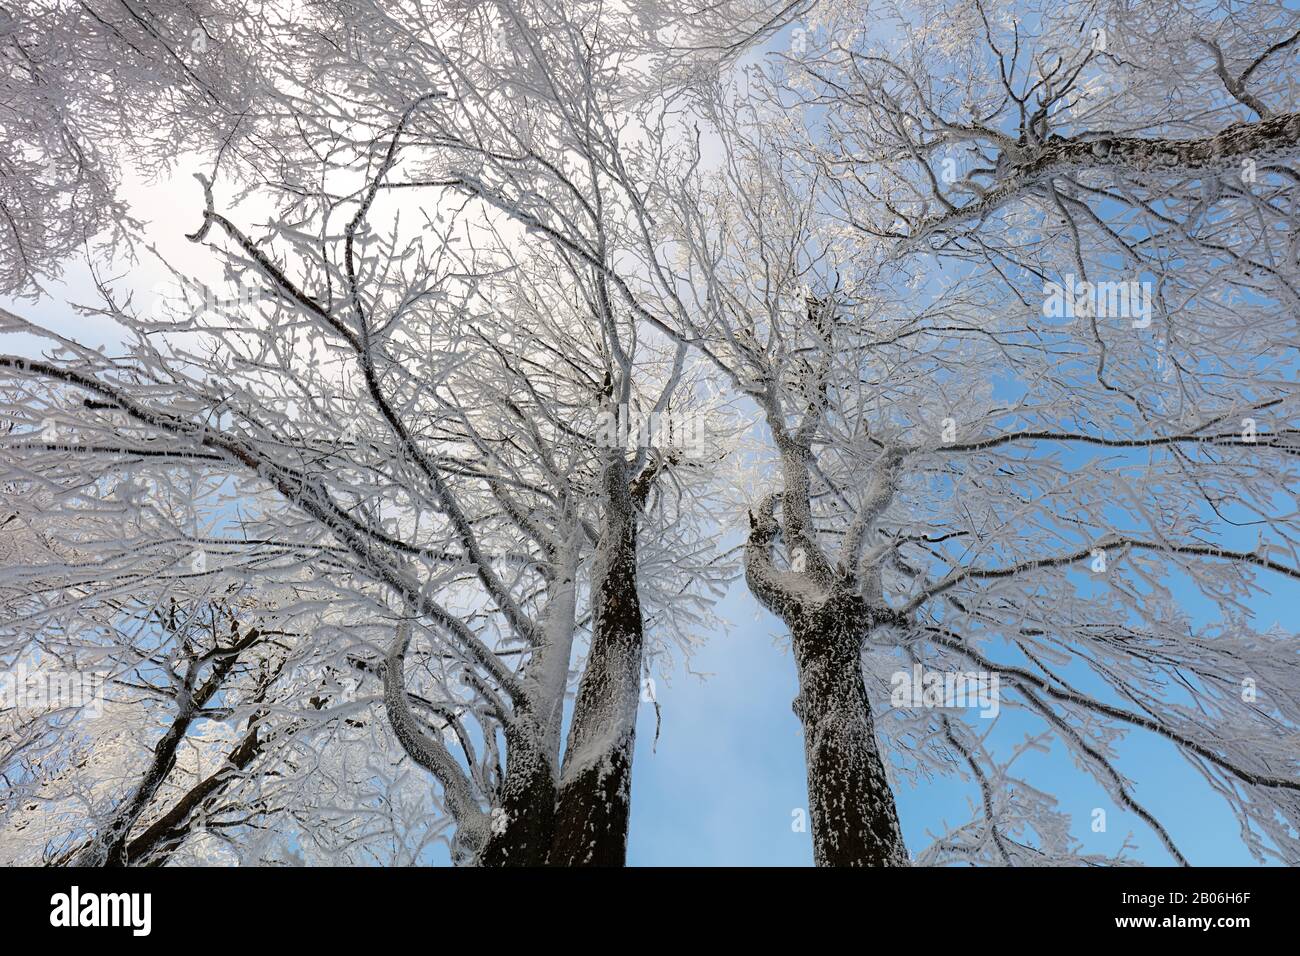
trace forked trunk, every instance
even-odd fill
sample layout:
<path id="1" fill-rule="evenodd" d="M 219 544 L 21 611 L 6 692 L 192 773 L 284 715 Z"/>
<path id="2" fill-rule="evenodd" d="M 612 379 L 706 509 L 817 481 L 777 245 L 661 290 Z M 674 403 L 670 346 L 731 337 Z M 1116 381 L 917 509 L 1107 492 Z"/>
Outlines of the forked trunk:
<path id="1" fill-rule="evenodd" d="M 262 744 L 254 718 L 254 725 L 239 744 L 229 755 L 224 766 L 195 785 L 164 814 L 152 823 L 126 846 L 126 865 L 162 866 L 192 830 L 196 814 L 201 814 L 206 806 L 217 797 L 239 772 L 244 770 L 260 752 Z"/>
<path id="2" fill-rule="evenodd" d="M 95 838 L 72 857 L 71 865 L 80 866 L 125 867 L 130 863 L 128 843 L 131 831 L 152 802 L 174 766 L 179 746 L 185 739 L 191 725 L 201 710 L 221 687 L 238 660 L 240 652 L 259 639 L 259 632 L 253 628 L 239 642 L 218 654 L 210 677 L 195 689 L 194 685 L 199 659 L 191 663 L 183 697 L 179 702 L 179 711 L 153 750 L 152 759 L 135 791 L 115 810 L 109 822 Z"/>

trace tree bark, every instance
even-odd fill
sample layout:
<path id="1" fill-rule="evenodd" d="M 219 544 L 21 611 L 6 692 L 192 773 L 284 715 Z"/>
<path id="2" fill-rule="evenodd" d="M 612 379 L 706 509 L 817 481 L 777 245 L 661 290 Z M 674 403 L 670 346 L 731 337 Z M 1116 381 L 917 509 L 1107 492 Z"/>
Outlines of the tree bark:
<path id="1" fill-rule="evenodd" d="M 576 699 L 566 749 L 557 806 L 555 836 L 549 859 L 551 866 L 624 866 L 626 856 L 632 766 L 643 647 L 643 623 L 636 578 L 637 530 L 638 511 L 630 489 L 627 465 L 620 450 L 607 461 L 603 478 L 605 508 L 592 576 L 593 637 Z"/>
<path id="2" fill-rule="evenodd" d="M 893 795 L 886 778 L 861 673 L 861 616 L 857 609 L 842 606 L 843 601 L 832 601 L 792 623 L 791 628 L 800 689 L 793 707 L 803 726 L 815 863 L 819 866 L 900 866 L 909 863 Z"/>
<path id="3" fill-rule="evenodd" d="M 489 867 L 546 865 L 555 830 L 557 791 L 552 758 L 538 749 L 535 743 L 543 735 L 525 726 L 515 725 L 506 729 L 507 749 L 505 783 L 501 797 L 500 816 L 493 819 L 489 839 L 479 858 L 479 865 Z M 519 715 L 525 722 L 529 717 Z"/>

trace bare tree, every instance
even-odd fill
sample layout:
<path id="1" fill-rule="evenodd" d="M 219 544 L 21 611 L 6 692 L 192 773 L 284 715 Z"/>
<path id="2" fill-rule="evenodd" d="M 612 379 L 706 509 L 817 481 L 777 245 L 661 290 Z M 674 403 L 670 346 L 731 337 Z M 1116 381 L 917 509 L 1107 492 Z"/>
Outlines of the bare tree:
<path id="1" fill-rule="evenodd" d="M 1246 64 L 1226 85 L 1237 102 L 1221 102 L 1223 65 L 1212 56 L 1174 61 L 1192 29 L 1181 11 L 1116 14 L 1102 43 L 1155 41 L 1156 57 L 1139 61 L 1081 41 L 1102 6 L 1043 13 L 1032 30 L 1013 5 L 928 6 L 923 30 L 901 6 L 887 43 L 861 30 L 861 9 L 830 18 L 825 46 L 791 52 L 743 98 L 714 94 L 726 159 L 705 201 L 684 198 L 678 218 L 691 241 L 700 312 L 718 317 L 709 341 L 738 387 L 752 395 L 772 435 L 778 491 L 754 504 L 746 563 L 750 590 L 790 628 L 799 673 L 816 859 L 822 864 L 891 865 L 906 860 L 880 744 L 892 753 L 892 773 L 938 768 L 967 774 L 980 791 L 976 818 L 916 856 L 917 860 L 1025 864 L 1090 858 L 1066 839 L 1055 809 L 986 745 L 987 734 L 950 709 L 954 677 L 998 681 L 1009 707 L 1032 713 L 1118 803 L 1144 820 L 1177 863 L 1187 859 L 1114 764 L 1114 740 L 1132 728 L 1173 743 L 1238 815 L 1252 853 L 1294 861 L 1296 816 L 1295 713 L 1293 638 L 1251 622 L 1247 597 L 1300 574 L 1289 494 L 1298 432 L 1289 339 L 1294 322 L 1294 234 L 1287 217 L 1297 181 L 1285 164 L 1298 148 L 1294 117 L 1265 107 L 1294 48 L 1294 15 L 1275 7 L 1254 7 L 1261 32 L 1216 20 L 1217 43 Z M 1200 113 L 1162 94 L 1172 81 L 1205 93 Z M 1194 593 L 1218 611 L 1208 622 L 1188 608 Z M 790 102 L 808 105 L 813 122 L 791 122 Z"/>
<path id="2" fill-rule="evenodd" d="M 235 535 L 204 543 L 223 549 L 224 572 L 254 568 L 273 577 L 313 564 L 391 620 L 412 619 L 366 665 L 385 682 L 384 701 L 400 744 L 439 781 L 457 828 L 456 858 L 489 863 L 618 863 L 624 856 L 635 718 L 647 655 L 636 566 L 687 549 L 661 585 L 677 585 L 667 617 L 693 614 L 696 584 L 726 575 L 720 566 L 692 563 L 701 550 L 686 508 L 663 498 L 662 489 L 690 492 L 689 463 L 668 435 L 603 442 L 598 420 L 637 412 L 664 418 L 683 380 L 683 346 L 640 342 L 640 317 L 617 311 L 603 271 L 547 239 L 542 265 L 510 261 L 504 252 L 518 235 L 500 235 L 484 216 L 500 201 L 466 179 L 408 182 L 396 176 L 398 161 L 429 164 L 479 154 L 447 132 L 457 122 L 495 118 L 485 95 L 431 90 L 406 102 L 390 128 L 339 159 L 324 148 L 325 126 L 304 124 L 298 146 L 322 180 L 358 180 L 346 193 L 293 183 L 278 191 L 280 218 L 270 237 L 255 239 L 216 205 L 214 183 L 201 175 L 206 207 L 194 241 L 214 243 L 234 277 L 252 276 L 241 294 L 225 298 L 192 286 L 183 290 L 193 314 L 144 314 L 106 288 L 104 313 L 135 336 L 134 359 L 104 361 L 71 344 L 73 363 L 5 359 L 19 379 L 47 380 L 83 396 L 72 443 L 15 443 L 53 473 L 84 468 L 83 455 L 131 458 L 144 450 L 121 439 L 130 428 L 143 427 L 150 456 L 172 467 L 187 462 L 223 489 L 232 474 L 257 483 L 263 510 Z M 406 666 L 415 638 L 434 656 L 457 746 L 427 732 L 407 696 Z M 602 199 L 598 174 L 551 208 L 584 210 L 602 235 L 598 261 L 619 255 L 617 210 Z M 561 775 L 559 724 L 578 627 L 591 628 L 590 647 Z M 427 219 L 411 232 L 400 214 L 411 209 L 412 185 L 422 186 Z M 7 311 L 8 329 L 46 337 L 51 333 Z M 464 187 L 475 209 L 448 210 L 446 195 Z M 329 104 L 298 101 L 294 117 L 320 117 Z M 454 722 L 467 713 L 482 724 L 481 734 L 463 733 Z M 637 525 L 662 525 L 648 547 L 638 545 Z M 577 54 L 582 32 L 574 25 L 559 34 Z M 496 769 L 496 732 L 506 739 L 505 768 Z M 512 310 L 511 325 L 479 309 Z M 583 621 L 578 609 L 584 588 L 593 608 Z M 386 236 L 370 225 L 374 214 L 388 220 Z M 461 241 L 489 242 L 491 249 L 459 249 Z M 518 326 L 520 309 L 544 317 Z M 478 701 L 465 712 L 462 690 Z M 683 392 L 676 415 L 692 406 Z"/>
<path id="3" fill-rule="evenodd" d="M 492 865 L 623 862 L 640 684 L 654 661 L 694 643 L 730 570 L 708 541 L 725 523 L 722 458 L 753 422 L 768 445 L 740 509 L 748 589 L 789 631 L 798 678 L 816 862 L 826 864 L 1114 862 L 1071 839 L 1067 810 L 1025 778 L 1016 761 L 1033 749 L 1058 747 L 1150 828 L 1175 862 L 1188 861 L 1116 762 L 1118 740 L 1138 730 L 1177 748 L 1239 817 L 1246 846 L 1261 859 L 1298 860 L 1294 639 L 1254 620 L 1250 600 L 1300 572 L 1290 491 L 1299 432 L 1295 388 L 1297 119 L 1288 99 L 1300 25 L 1286 7 L 918 0 L 914 3 L 569 4 L 523 0 L 490 4 L 315 3 L 309 11 L 99 3 L 4 20 L 5 82 L 33 102 L 60 87 L 89 105 L 138 89 L 117 132 L 58 119 L 59 143 L 93 142 L 105 158 L 92 209 L 68 206 L 69 228 L 42 233 L 30 168 L 2 201 L 26 253 L 4 260 L 3 288 L 27 290 L 73 250 L 62 237 L 113 223 L 138 236 L 116 203 L 122 169 L 197 162 L 193 233 L 222 273 L 206 283 L 180 272 L 169 303 L 147 302 L 94 259 L 100 302 L 82 312 L 113 323 L 122 342 L 101 352 L 3 304 L 4 482 L 56 492 L 57 514 L 16 493 L 19 521 L 72 528 L 87 560 L 17 560 L 3 581 L 26 615 L 12 646 L 39 644 L 57 619 L 139 588 L 156 608 L 197 549 L 219 577 L 270 592 L 313 673 L 282 678 L 293 689 L 319 685 L 317 718 L 241 682 L 245 737 L 223 739 L 225 777 L 181 787 L 143 786 L 105 826 L 113 860 L 136 857 L 128 834 L 184 834 L 198 807 L 277 815 L 274 836 L 232 819 L 243 859 L 277 861 L 297 853 L 418 859 L 431 840 L 449 839 L 454 860 Z M 937 773 L 962 775 L 977 793 L 972 820 L 909 855 L 894 806 L 897 784 Z M 86 70 L 52 75 L 32 44 L 41 31 L 74 40 Z M 354 823 L 334 836 L 320 823 L 333 791 L 362 788 Z M 1006 712 L 1028 716 L 1040 730 L 1018 749 L 994 734 Z M 375 740 L 391 806 L 353 762 Z M 798 16 L 790 44 L 756 65 L 747 55 Z M 258 776 L 263 726 L 275 736 L 278 780 Z M 408 801 L 410 762 L 437 780 L 437 792 Z M 196 670 L 171 726 L 205 705 Z M 726 419 L 702 456 L 681 443 Z"/>

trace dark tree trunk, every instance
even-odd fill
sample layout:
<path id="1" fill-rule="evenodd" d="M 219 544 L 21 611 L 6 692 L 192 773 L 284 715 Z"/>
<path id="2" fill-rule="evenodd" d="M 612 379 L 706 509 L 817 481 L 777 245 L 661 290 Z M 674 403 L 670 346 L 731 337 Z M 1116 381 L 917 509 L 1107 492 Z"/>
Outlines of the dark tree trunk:
<path id="1" fill-rule="evenodd" d="M 800 690 L 793 707 L 803 726 L 815 863 L 819 866 L 900 866 L 909 863 L 891 790 L 887 782 L 861 674 L 862 617 L 858 608 L 833 600 L 815 612 L 793 622 L 792 633 Z"/>
<path id="2" fill-rule="evenodd" d="M 552 866 L 624 866 L 626 862 L 627 838 L 630 815 L 630 797 L 632 754 L 634 735 L 633 730 L 597 764 L 586 767 L 561 788 L 556 834 L 549 860 Z"/>
<path id="3" fill-rule="evenodd" d="M 552 761 L 528 741 L 539 739 L 531 730 L 518 731 L 510 730 L 507 734 L 507 763 L 501 803 L 502 816 L 499 822 L 494 821 L 490 837 L 479 858 L 479 864 L 488 867 L 545 865 L 555 832 L 555 814 L 557 791 Z"/>
<path id="4" fill-rule="evenodd" d="M 631 775 L 643 648 L 643 623 L 636 578 L 637 510 L 630 490 L 626 466 L 620 451 L 604 470 L 605 504 L 598 554 L 593 571 L 593 638 L 576 699 L 568 738 L 557 807 L 555 837 L 548 862 L 561 866 L 621 866 L 625 864 L 630 803 Z"/>

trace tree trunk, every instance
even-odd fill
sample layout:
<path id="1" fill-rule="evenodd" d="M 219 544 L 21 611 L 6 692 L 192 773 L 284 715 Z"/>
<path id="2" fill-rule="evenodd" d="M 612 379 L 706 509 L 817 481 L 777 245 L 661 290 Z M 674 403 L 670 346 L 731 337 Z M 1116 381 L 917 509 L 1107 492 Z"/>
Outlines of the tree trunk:
<path id="1" fill-rule="evenodd" d="M 567 742 L 557 808 L 555 837 L 548 862 L 561 866 L 621 866 L 625 864 L 630 802 L 631 773 L 642 664 L 643 624 L 636 579 L 637 511 L 629 487 L 627 468 L 620 450 L 606 466 L 604 478 L 605 504 L 599 546 L 592 573 L 593 637 L 576 699 Z"/>
<path id="2" fill-rule="evenodd" d="M 630 789 L 634 730 L 630 730 L 623 739 L 605 753 L 598 762 L 586 766 L 571 777 L 561 788 L 555 837 L 549 860 L 551 866 L 624 866 L 626 862 L 627 834 L 630 816 Z"/>
<path id="3" fill-rule="evenodd" d="M 513 723 L 506 726 L 507 762 L 501 805 L 479 863 L 484 866 L 545 866 L 554 839 L 563 716 L 575 623 L 579 550 L 568 542 L 555 554 L 554 577 L 548 581 L 549 600 L 542 622 L 543 642 L 534 648 L 524 671 L 523 682 L 528 691 L 526 701 L 520 702 Z M 569 537 L 577 536 L 575 527 Z"/>
<path id="4" fill-rule="evenodd" d="M 479 865 L 488 867 L 511 866 L 541 866 L 546 863 L 555 830 L 556 784 L 552 760 L 532 743 L 541 736 L 527 729 L 507 729 L 507 762 L 504 787 L 498 816 L 494 816 L 490 837 L 479 858 Z"/>
<path id="5" fill-rule="evenodd" d="M 893 796 L 887 782 L 861 674 L 861 641 L 860 616 L 832 601 L 793 624 L 792 633 L 800 690 L 793 707 L 803 726 L 815 863 L 819 866 L 900 866 L 909 863 Z"/>

